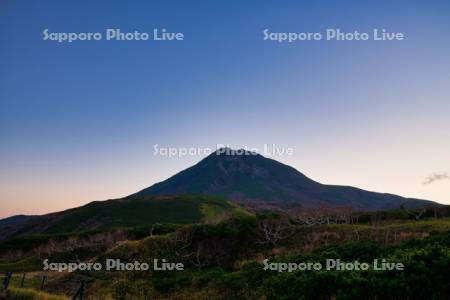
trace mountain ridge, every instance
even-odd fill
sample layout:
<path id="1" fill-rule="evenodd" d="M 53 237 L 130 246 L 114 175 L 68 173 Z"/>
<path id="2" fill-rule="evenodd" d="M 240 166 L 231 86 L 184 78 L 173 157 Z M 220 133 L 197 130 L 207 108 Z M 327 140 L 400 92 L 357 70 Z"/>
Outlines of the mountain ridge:
<path id="1" fill-rule="evenodd" d="M 133 196 L 117 199 L 111 199 L 103 201 L 94 201 L 82 206 L 61 211 L 37 216 L 18 222 L 8 222 L 11 217 L 4 219 L 4 225 L 0 219 L 0 241 L 19 235 L 42 234 L 66 234 L 78 232 L 87 232 L 97 230 L 105 230 L 113 228 L 122 228 L 149 225 L 157 223 L 171 224 L 210 223 L 215 223 L 234 216 L 251 214 L 236 204 L 220 197 L 208 196 L 197 196 L 184 195 L 180 196 Z"/>
<path id="2" fill-rule="evenodd" d="M 327 205 L 346 206 L 364 210 L 374 210 L 396 208 L 401 206 L 416 207 L 423 205 L 437 205 L 437 203 L 429 200 L 402 197 L 394 194 L 368 191 L 350 186 L 324 184 L 317 182 L 290 166 L 256 153 L 244 150 L 234 150 L 226 148 L 217 150 L 196 164 L 176 174 L 161 182 L 157 183 L 134 194 L 138 196 L 147 195 L 173 195 L 192 194 L 221 196 L 231 200 L 243 202 L 261 202 L 284 209 L 292 207 L 314 207 Z"/>
<path id="3" fill-rule="evenodd" d="M 331 206 L 348 207 L 357 210 L 371 210 L 394 209 L 402 207 L 413 208 L 429 205 L 438 205 L 438 203 L 426 200 L 407 198 L 391 194 L 372 192 L 349 186 L 327 185 L 314 181 L 292 167 L 277 161 L 252 152 L 238 152 L 245 154 L 235 155 L 237 151 L 231 149 L 231 155 L 213 153 L 194 165 L 165 180 L 124 198 L 92 202 L 82 206 L 39 216 L 16 216 L 0 220 L 0 240 L 17 235 L 43 233 L 48 234 L 78 232 L 111 228 L 144 225 L 156 223 L 173 223 L 182 224 L 200 222 L 216 222 L 230 216 L 247 214 L 254 210 L 278 210 L 287 211 L 291 209 Z"/>

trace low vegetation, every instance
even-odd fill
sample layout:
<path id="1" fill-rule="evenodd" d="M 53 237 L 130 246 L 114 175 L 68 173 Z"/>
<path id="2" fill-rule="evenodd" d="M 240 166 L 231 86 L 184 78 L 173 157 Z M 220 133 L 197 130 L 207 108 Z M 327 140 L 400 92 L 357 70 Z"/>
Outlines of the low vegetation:
<path id="1" fill-rule="evenodd" d="M 16 272 L 16 277 L 11 282 L 8 299 L 64 299 L 60 298 L 37 298 L 50 296 L 45 293 L 73 295 L 82 280 L 86 283 L 86 295 L 92 299 L 316 299 L 446 299 L 450 297 L 450 223 L 448 207 L 408 210 L 404 209 L 374 212 L 357 212 L 344 208 L 305 209 L 284 213 L 253 214 L 235 206 L 233 214 L 228 214 L 227 207 L 204 204 L 200 208 L 206 219 L 192 224 L 164 224 L 160 223 L 71 234 L 30 236 L 18 237 L 0 244 L 0 270 Z M 27 281 L 26 289 L 20 289 L 20 272 L 35 271 L 34 276 L 43 275 L 41 261 L 45 258 L 57 262 L 84 261 L 103 263 L 106 259 L 119 259 L 125 262 L 146 262 L 153 267 L 153 259 L 162 259 L 183 264 L 185 271 L 165 271 L 145 270 L 123 271 L 78 271 L 71 273 L 44 273 L 49 276 L 43 291 L 39 291 L 39 282 L 32 283 Z M 339 259 L 343 262 L 355 262 L 373 264 L 374 260 L 403 264 L 404 271 L 348 270 L 295 270 L 291 272 L 266 269 L 266 263 L 320 263 L 325 266 L 328 259 Z M 8 253 L 6 245 L 15 246 L 18 254 L 14 257 Z M 25 246 L 25 241 L 33 241 L 32 245 Z M 207 220 L 220 219 L 219 223 Z"/>
<path id="2" fill-rule="evenodd" d="M 11 287 L 5 292 L 3 297 L 7 299 L 22 300 L 68 300 L 71 298 L 61 295 L 57 295 L 51 294 L 33 289 L 27 288 L 23 288 Z"/>

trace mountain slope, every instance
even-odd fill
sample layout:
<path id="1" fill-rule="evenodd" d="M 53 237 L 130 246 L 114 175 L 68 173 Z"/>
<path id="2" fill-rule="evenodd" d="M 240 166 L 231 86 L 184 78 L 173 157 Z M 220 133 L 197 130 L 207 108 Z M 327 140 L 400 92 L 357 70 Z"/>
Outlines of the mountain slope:
<path id="1" fill-rule="evenodd" d="M 14 215 L 16 216 L 7 217 L 9 218 L 0 219 L 0 226 L 12 226 L 21 223 L 26 222 L 30 220 L 36 216 L 20 215 Z"/>
<path id="2" fill-rule="evenodd" d="M 41 233 L 52 234 L 70 233 L 97 230 L 102 230 L 117 227 L 129 227 L 147 225 L 158 223 L 186 224 L 199 222 L 214 223 L 234 215 L 244 215 L 248 213 L 237 205 L 219 197 L 203 196 L 187 196 L 165 197 L 141 196 L 132 196 L 120 199 L 92 202 L 86 205 L 60 212 L 39 216 L 35 216 L 30 221 L 6 226 L 0 226 L 0 240 L 16 235 Z"/>
<path id="3" fill-rule="evenodd" d="M 396 195 L 371 192 L 348 186 L 324 185 L 310 179 L 295 169 L 274 160 L 266 158 L 260 155 L 248 152 L 238 155 L 236 151 L 222 149 L 212 154 L 193 166 L 177 174 L 162 182 L 158 183 L 135 194 L 136 195 L 180 195 L 184 194 L 219 195 L 231 200 L 253 202 L 283 208 L 300 206 L 309 207 L 315 207 L 323 205 L 330 205 L 349 206 L 359 209 L 372 210 L 376 209 L 397 208 L 403 205 L 412 207 L 436 203 L 424 200 L 404 198 Z M 232 155 L 223 154 L 225 152 Z"/>

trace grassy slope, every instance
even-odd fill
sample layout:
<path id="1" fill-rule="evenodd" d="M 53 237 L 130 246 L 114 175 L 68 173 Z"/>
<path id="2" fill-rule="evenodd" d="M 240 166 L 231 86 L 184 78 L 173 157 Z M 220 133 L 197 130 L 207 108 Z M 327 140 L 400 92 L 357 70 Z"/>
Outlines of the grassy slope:
<path id="1" fill-rule="evenodd" d="M 226 214 L 233 215 L 243 212 L 240 208 L 233 204 L 219 197 L 189 196 L 165 197 L 148 197 L 130 197 L 116 200 L 98 201 L 62 213 L 63 217 L 55 221 L 44 233 L 49 234 L 58 234 L 78 232 L 94 230 L 103 230 L 116 227 L 130 227 L 161 223 L 186 224 L 202 222 L 202 221 L 211 222 L 217 217 L 221 220 Z"/>
<path id="2" fill-rule="evenodd" d="M 59 233 L 70 232 L 93 229 L 106 229 L 112 227 L 124 227 L 142 225 L 156 223 L 179 223 L 183 224 L 197 222 L 202 218 L 199 208 L 199 201 L 192 199 L 165 199 L 157 200 L 146 198 L 127 200 L 111 200 L 99 202 L 94 202 L 79 208 L 50 228 L 48 229 L 47 233 Z"/>
<path id="3" fill-rule="evenodd" d="M 251 215 L 251 214 L 236 204 L 231 202 L 221 201 L 220 202 L 216 201 L 206 201 L 200 205 L 200 209 L 204 217 L 205 223 L 218 223 L 231 216 L 231 215 L 238 216 L 247 216 Z"/>
<path id="4" fill-rule="evenodd" d="M 4 299 L 25 300 L 69 300 L 70 298 L 65 296 L 59 295 L 55 295 L 47 293 L 33 289 L 28 288 L 24 288 L 10 287 L 7 292 L 2 292 L 4 297 L 7 297 Z M 2 296 L 1 292 L 0 296 Z"/>
<path id="5" fill-rule="evenodd" d="M 79 237 L 86 236 L 95 232 L 102 232 L 118 228 L 123 229 L 135 236 L 138 231 L 148 232 L 152 224 L 172 224 L 174 228 L 183 224 L 204 223 L 216 223 L 232 216 L 247 216 L 251 214 L 236 204 L 225 200 L 219 197 L 203 196 L 152 197 L 129 197 L 124 199 L 92 202 L 84 206 L 59 213 L 57 218 L 49 221 L 50 226 L 46 226 L 42 231 L 35 230 L 35 228 L 47 222 L 49 218 L 34 222 L 23 229 L 21 234 L 0 243 L 0 253 L 16 250 L 28 251 L 37 246 L 50 240 L 64 240 L 70 237 Z"/>

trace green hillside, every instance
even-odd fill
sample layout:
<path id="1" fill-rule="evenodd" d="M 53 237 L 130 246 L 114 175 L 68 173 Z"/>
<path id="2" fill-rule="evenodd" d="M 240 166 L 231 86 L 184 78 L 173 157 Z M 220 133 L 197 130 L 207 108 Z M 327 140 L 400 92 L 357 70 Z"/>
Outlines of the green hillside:
<path id="1" fill-rule="evenodd" d="M 133 196 L 122 199 L 92 202 L 84 206 L 47 216 L 43 216 L 27 225 L 19 232 L 23 233 L 35 233 L 58 234 L 89 231 L 96 230 L 103 230 L 120 227 L 131 227 L 147 225 L 158 223 L 185 224 L 204 222 L 207 223 L 214 223 L 232 216 L 247 214 L 247 212 L 236 205 L 225 200 L 219 197 L 195 196 L 157 197 L 147 196 Z"/>

